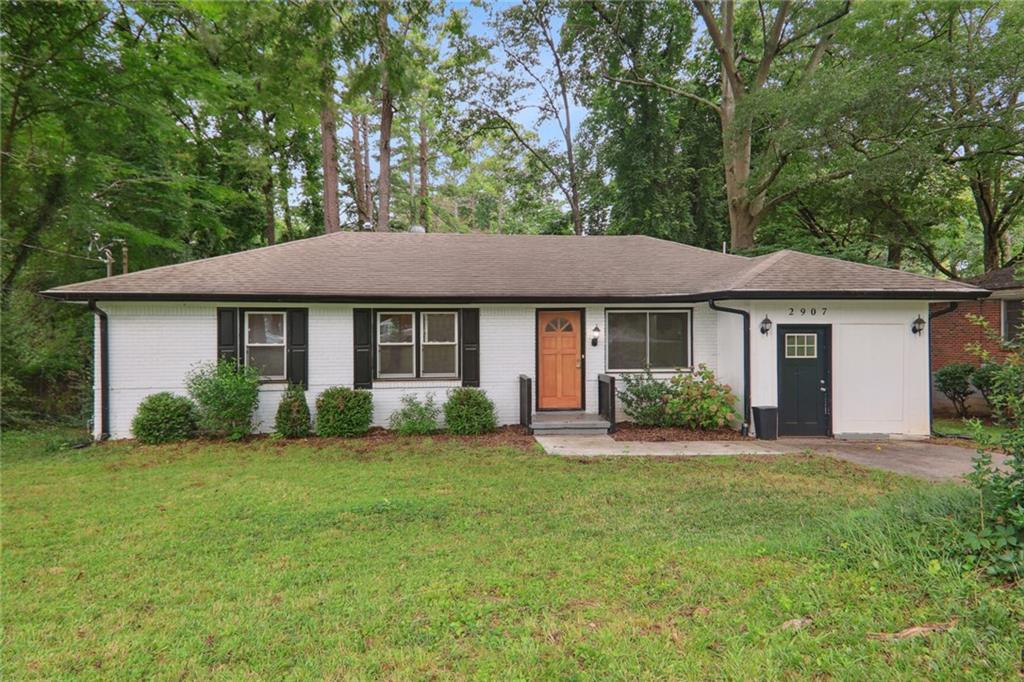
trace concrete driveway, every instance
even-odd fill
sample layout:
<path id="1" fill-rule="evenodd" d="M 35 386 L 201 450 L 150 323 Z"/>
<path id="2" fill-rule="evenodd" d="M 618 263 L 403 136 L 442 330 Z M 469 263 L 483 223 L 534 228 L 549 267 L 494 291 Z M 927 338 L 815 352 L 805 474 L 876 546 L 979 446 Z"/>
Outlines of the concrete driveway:
<path id="1" fill-rule="evenodd" d="M 973 448 L 922 441 L 898 440 L 850 440 L 785 438 L 775 441 L 731 441 L 633 442 L 617 441 L 607 435 L 587 436 L 571 436 L 536 436 L 537 440 L 548 454 L 577 457 L 610 456 L 685 457 L 747 454 L 762 455 L 778 455 L 811 452 L 863 465 L 929 480 L 955 480 L 972 470 L 972 458 L 977 454 Z M 1004 459 L 1000 454 L 992 457 L 998 463 Z"/>

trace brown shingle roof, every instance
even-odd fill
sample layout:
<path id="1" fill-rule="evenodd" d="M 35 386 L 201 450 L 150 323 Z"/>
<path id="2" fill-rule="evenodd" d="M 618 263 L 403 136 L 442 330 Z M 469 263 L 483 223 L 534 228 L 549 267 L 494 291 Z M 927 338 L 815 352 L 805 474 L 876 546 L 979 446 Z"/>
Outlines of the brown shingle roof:
<path id="1" fill-rule="evenodd" d="M 50 289 L 43 295 L 70 300 L 195 299 L 213 300 L 438 301 L 562 301 L 653 299 L 686 301 L 789 293 L 834 297 L 977 298 L 987 293 L 974 287 L 876 267 L 786 251 L 751 259 L 642 236 L 587 237 L 463 234 L 360 233 L 344 232 Z"/>
<path id="2" fill-rule="evenodd" d="M 989 272 L 981 276 L 969 280 L 972 284 L 992 291 L 1024 288 L 1024 264 L 1017 264 L 1003 267 Z"/>

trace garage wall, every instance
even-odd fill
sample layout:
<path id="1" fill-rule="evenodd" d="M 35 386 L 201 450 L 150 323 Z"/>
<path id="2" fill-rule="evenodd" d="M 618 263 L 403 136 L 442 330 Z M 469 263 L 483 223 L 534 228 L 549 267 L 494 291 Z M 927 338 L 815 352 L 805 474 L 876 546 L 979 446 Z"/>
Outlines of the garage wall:
<path id="1" fill-rule="evenodd" d="M 749 301 L 752 328 L 751 343 L 752 405 L 777 405 L 777 327 L 781 324 L 824 324 L 832 327 L 832 423 L 834 434 L 883 434 L 928 435 L 929 428 L 928 330 L 918 336 L 911 333 L 911 324 L 918 316 L 928 319 L 927 302 L 909 301 L 808 301 Z M 763 336 L 757 329 L 766 315 L 773 321 L 772 332 Z"/>

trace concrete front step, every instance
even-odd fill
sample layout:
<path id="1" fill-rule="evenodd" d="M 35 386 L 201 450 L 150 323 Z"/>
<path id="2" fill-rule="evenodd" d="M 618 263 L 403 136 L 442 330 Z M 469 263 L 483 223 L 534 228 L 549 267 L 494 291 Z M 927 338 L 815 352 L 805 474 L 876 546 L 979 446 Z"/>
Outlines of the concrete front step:
<path id="1" fill-rule="evenodd" d="M 538 435 L 606 435 L 610 426 L 609 422 L 597 414 L 573 411 L 565 412 L 537 413 L 533 416 L 531 427 L 534 433 Z"/>

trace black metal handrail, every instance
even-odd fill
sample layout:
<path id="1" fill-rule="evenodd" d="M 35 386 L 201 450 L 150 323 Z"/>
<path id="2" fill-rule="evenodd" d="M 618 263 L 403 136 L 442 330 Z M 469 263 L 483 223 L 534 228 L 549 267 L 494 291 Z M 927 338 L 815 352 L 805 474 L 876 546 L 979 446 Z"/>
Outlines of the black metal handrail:
<path id="1" fill-rule="evenodd" d="M 598 411 L 601 416 L 609 422 L 609 433 L 614 432 L 616 428 L 616 380 L 614 376 L 603 374 L 598 374 Z"/>
<path id="2" fill-rule="evenodd" d="M 531 429 L 532 413 L 532 378 L 526 375 L 519 375 L 519 424 L 527 429 Z"/>

